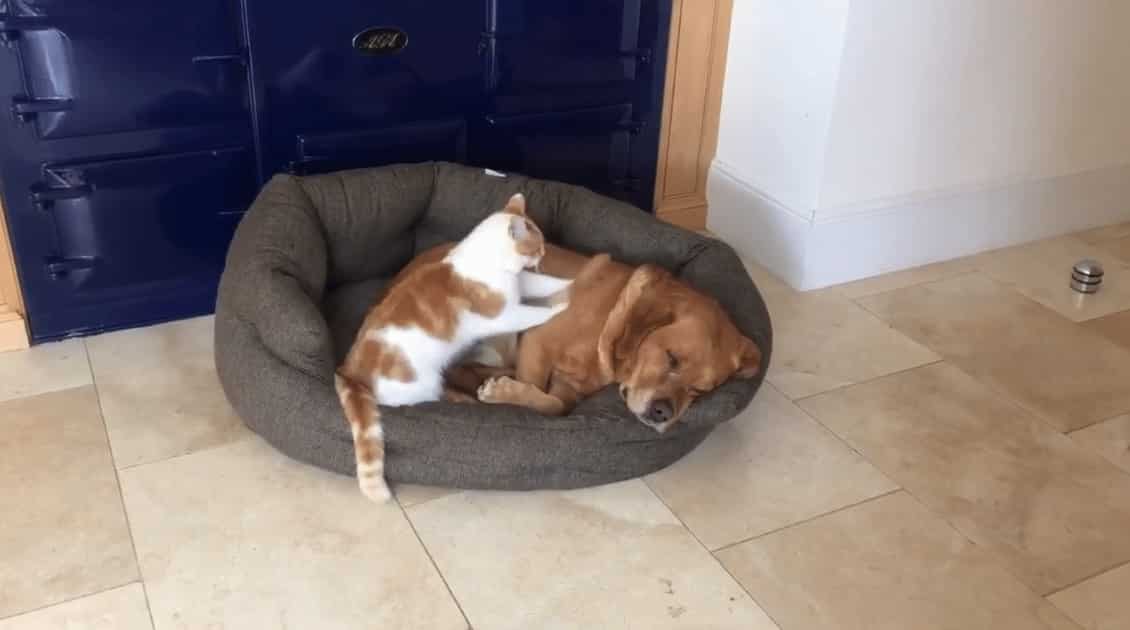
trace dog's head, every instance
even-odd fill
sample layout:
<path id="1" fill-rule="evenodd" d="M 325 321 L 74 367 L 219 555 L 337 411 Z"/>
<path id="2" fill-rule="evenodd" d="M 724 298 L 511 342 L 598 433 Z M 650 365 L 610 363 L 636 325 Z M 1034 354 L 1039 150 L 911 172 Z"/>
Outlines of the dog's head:
<path id="1" fill-rule="evenodd" d="M 612 375 L 629 410 L 643 423 L 662 433 L 673 427 L 696 398 L 714 389 L 732 377 L 751 378 L 761 369 L 761 351 L 753 341 L 741 334 L 718 302 L 675 279 L 669 272 L 651 265 L 645 265 L 635 270 L 619 297 L 599 338 L 598 349 L 602 369 Z"/>

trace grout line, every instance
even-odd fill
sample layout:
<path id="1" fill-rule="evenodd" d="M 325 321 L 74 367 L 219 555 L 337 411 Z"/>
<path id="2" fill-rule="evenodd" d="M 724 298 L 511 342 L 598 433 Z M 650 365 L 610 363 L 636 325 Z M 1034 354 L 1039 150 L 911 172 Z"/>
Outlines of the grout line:
<path id="1" fill-rule="evenodd" d="M 872 383 L 876 381 L 913 371 L 948 362 L 945 358 L 938 358 L 938 359 L 917 365 L 901 369 L 888 373 L 872 377 L 856 382 L 839 385 L 825 391 L 805 395 L 794 399 L 786 397 L 790 402 L 799 407 L 802 402 L 818 397 L 829 394 L 841 392 L 847 389 Z M 937 353 L 921 344 L 917 344 L 936 354 Z M 781 392 L 781 388 L 774 385 L 774 388 Z"/>
<path id="2" fill-rule="evenodd" d="M 975 274 L 984 274 L 979 265 L 974 265 L 973 267 L 960 271 L 942 274 L 941 276 L 907 284 L 907 285 L 853 296 L 849 296 L 840 292 L 840 296 L 856 304 L 862 308 L 867 308 L 858 302 L 896 292 L 950 281 Z M 869 278 L 865 278 L 854 282 L 861 282 L 891 274 L 914 271 L 933 264 L 944 264 L 958 262 L 959 258 L 924 265 L 904 270 L 890 272 Z M 827 288 L 836 289 L 835 285 Z"/>
<path id="3" fill-rule="evenodd" d="M 119 504 L 127 527 L 127 531 L 139 582 L 141 586 L 151 627 L 156 628 L 155 622 L 134 536 L 133 528 L 124 499 L 124 492 L 122 488 L 120 474 L 114 459 L 113 446 L 109 436 L 109 432 L 105 414 L 102 405 L 96 377 L 86 340 L 82 339 L 83 349 L 87 360 L 98 408 L 98 413 L 102 422 L 106 443 L 111 459 L 110 463 L 114 473 L 115 482 L 118 490 Z"/>
<path id="4" fill-rule="evenodd" d="M 822 422 L 819 418 L 797 405 L 799 409 L 820 426 L 838 439 L 845 447 L 849 449 L 893 484 L 897 486 L 929 514 L 939 519 L 972 545 L 984 550 L 989 557 L 1000 564 L 1005 571 L 1011 575 L 1020 583 L 1038 596 L 1035 590 L 1028 586 L 1022 578 L 1012 571 L 1010 563 L 991 550 L 980 546 L 969 536 L 952 522 L 943 514 L 938 513 L 931 509 L 918 497 L 899 483 L 877 463 L 873 461 L 862 451 L 858 449 L 847 440 Z M 1011 403 L 1011 399 L 1003 397 L 1005 403 Z M 889 492 L 872 499 L 883 497 L 894 492 Z M 973 378 L 980 384 L 979 380 L 969 374 Z M 1044 423 L 1038 418 L 1039 423 Z M 954 365 L 955 369 L 961 370 Z"/>
<path id="5" fill-rule="evenodd" d="M 980 544 L 943 513 L 934 510 L 912 491 L 904 487 L 897 490 L 889 492 L 855 504 L 859 505 L 900 491 L 904 492 L 925 511 L 945 524 L 974 547 L 980 550 L 999 567 L 1011 576 L 1018 583 L 1038 597 L 1046 598 L 1056 593 L 1125 565 L 1130 565 L 1130 561 L 1120 562 L 1081 579 L 1069 585 L 1048 593 L 1042 593 L 1030 585 L 1025 575 L 1017 571 L 1012 562 L 993 549 Z M 898 482 L 868 457 L 841 438 L 839 439 L 893 483 Z M 1002 401 L 1029 415 L 1027 409 L 1016 403 L 1006 396 L 1001 395 Z M 769 532 L 730 545 L 717 551 L 720 551 L 775 532 Z M 838 437 L 840 436 L 824 425 L 817 417 L 809 415 L 827 430 Z M 1038 423 L 1042 425 L 1048 424 L 1041 418 L 1034 416 Z M 803 521 L 774 531 L 777 531 L 807 522 Z M 855 506 L 846 506 L 829 514 L 847 509 Z M 968 375 L 975 380 L 980 384 L 980 380 Z M 997 392 L 992 387 L 990 391 Z"/>
<path id="6" fill-rule="evenodd" d="M 140 578 L 136 579 L 132 579 L 126 582 L 73 596 L 25 610 L 21 610 L 7 615 L 0 616 L 0 621 L 6 621 L 18 617 L 38 612 L 77 601 L 88 597 L 92 597 L 129 586 L 136 583 L 141 584 Z"/>
<path id="7" fill-rule="evenodd" d="M 1125 565 L 1130 565 L 1130 561 L 1122 562 L 1106 568 L 1050 593 L 1041 593 L 1029 585 L 1026 576 L 1016 571 L 1013 564 L 994 550 L 979 544 L 968 534 L 945 515 L 932 509 L 916 495 L 908 489 L 900 488 L 926 511 L 943 522 L 971 544 L 980 549 L 999 566 L 1019 583 L 1037 596 L 1046 598 L 1051 595 Z M 1013 407 L 1019 411 L 1022 416 L 1035 420 L 1037 426 L 1042 426 L 1068 439 L 1072 439 L 1069 434 L 1052 425 L 1049 419 L 1015 400 L 1011 396 L 951 363 L 957 369 L 996 396 L 1005 404 Z M 845 439 L 825 425 L 819 418 L 809 413 L 798 404 L 803 398 L 794 403 L 803 412 L 893 483 L 898 484 L 896 480 L 862 452 L 857 449 Z M 715 551 L 720 551 L 808 521 L 802 521 L 783 528 L 728 545 Z M 1104 462 L 1110 462 L 1104 456 L 1084 447 L 1076 442 L 1076 446 Z M 891 494 L 897 490 L 854 504 L 857 505 Z M 1112 463 L 1113 467 L 1124 473 L 1127 472 Z M 854 506 L 847 506 L 827 514 L 849 508 Z M 822 395 L 817 394 L 806 398 Z"/>
<path id="8" fill-rule="evenodd" d="M 265 442 L 264 438 L 255 433 L 248 431 L 247 435 L 242 435 L 231 440 L 214 444 L 209 446 L 205 446 L 197 449 L 148 461 L 139 462 L 116 468 L 118 472 L 125 472 L 144 467 L 163 463 L 181 459 L 189 456 L 231 446 L 255 439 L 261 440 Z"/>
<path id="9" fill-rule="evenodd" d="M 932 509 L 919 497 L 910 490 L 906 490 L 907 495 L 922 509 L 931 516 L 938 519 L 980 553 L 995 566 L 1010 576 L 1022 587 L 1038 598 L 1043 599 L 1044 595 L 1031 585 L 1025 575 L 1016 569 L 1013 563 L 996 550 L 985 545 L 981 544 L 944 514 Z"/>
<path id="10" fill-rule="evenodd" d="M 1079 585 L 1092 579 L 1102 576 L 1120 569 L 1124 567 L 1130 567 L 1130 561 L 1124 561 L 1111 566 L 1079 579 L 1071 583 L 1044 594 L 1043 597 L 1046 599 Z"/>
<path id="11" fill-rule="evenodd" d="M 825 433 L 851 453 L 870 466 L 892 485 L 900 486 L 884 473 L 862 453 L 845 439 L 822 422 L 799 404 L 802 399 L 794 401 L 785 396 L 779 389 L 771 383 L 765 383 L 761 387 L 769 387 L 788 402 L 796 411 L 816 425 L 817 429 Z M 815 394 L 805 398 L 812 398 L 821 394 Z"/>
<path id="12" fill-rule="evenodd" d="M 1066 430 L 1056 424 L 1055 419 L 1034 408 L 993 384 L 963 368 L 955 362 L 944 356 L 941 361 L 945 361 L 1005 401 L 1011 404 L 1057 433 L 1068 435 L 1076 431 L 1104 422 L 1110 418 L 1094 421 L 1086 425 Z M 989 280 L 1001 286 L 1002 288 L 1062 320 L 1078 328 L 1086 329 L 1053 309 L 1040 303 L 1017 290 L 1014 285 L 989 277 Z M 865 306 L 857 303 L 860 308 L 871 314 L 893 330 L 933 353 L 942 357 L 940 351 L 901 332 Z M 976 270 L 950 277 L 948 280 L 955 278 L 982 272 Z M 798 398 L 793 402 L 797 402 L 821 394 Z M 937 280 L 914 286 L 922 286 L 946 280 Z M 849 385 L 835 388 L 828 392 L 850 387 Z M 1113 418 L 1124 414 L 1115 414 Z M 1115 346 L 1119 345 L 1111 342 Z"/>
<path id="13" fill-rule="evenodd" d="M 1038 420 L 1056 432 L 1069 437 L 1071 433 L 1096 425 L 1129 412 L 1119 413 L 1108 418 L 1097 420 L 1073 429 L 1062 429 L 1054 423 L 1054 418 L 1047 416 L 1038 410 L 1028 406 L 1025 402 L 1014 397 L 1009 393 L 1000 389 L 995 385 L 984 381 L 975 375 L 955 364 L 958 369 L 1012 404 Z M 1096 335 L 1109 344 L 1117 348 L 1123 347 L 1119 344 L 1094 331 L 1091 331 L 1080 323 L 1072 320 L 1050 307 L 1039 302 L 1018 290 L 1014 284 L 1000 281 L 990 277 L 990 279 L 1026 301 L 1051 314 L 1086 334 Z"/>
<path id="14" fill-rule="evenodd" d="M 1076 439 L 1074 435 L 1085 430 L 1121 417 L 1127 414 L 1120 414 L 1084 427 L 1079 428 L 1063 434 L 1067 438 L 1072 441 L 1075 446 L 1084 450 L 1087 454 L 1097 456 L 1103 461 L 1108 463 L 1112 466 L 1119 472 L 1130 477 L 1130 468 L 1126 468 L 1103 452 L 1091 446 Z"/>
<path id="15" fill-rule="evenodd" d="M 825 424 L 801 405 L 798 401 L 789 401 L 795 410 L 815 424 L 817 428 L 839 443 L 842 447 L 872 468 L 897 490 L 902 486 L 884 472 L 861 451 L 842 436 Z M 905 372 L 938 364 L 945 361 L 939 361 L 915 368 L 909 368 L 900 372 Z M 789 399 L 771 383 L 767 385 L 787 400 Z M 887 491 L 886 495 L 894 491 Z M 876 495 L 876 498 L 883 495 Z"/>
<path id="16" fill-rule="evenodd" d="M 829 516 L 884 498 L 899 492 L 907 492 L 901 486 L 868 498 L 845 505 L 835 509 L 812 516 L 738 541 L 724 545 L 711 552 L 715 554 L 749 542 L 761 539 L 811 522 Z M 875 469 L 882 473 L 876 466 Z M 874 465 L 868 460 L 868 464 Z M 888 479 L 887 475 L 883 473 Z"/>
<path id="17" fill-rule="evenodd" d="M 932 509 L 916 495 L 908 489 L 900 488 L 927 512 L 940 520 L 971 544 L 981 550 L 1016 581 L 1037 596 L 1045 598 L 1053 594 L 1124 565 L 1130 565 L 1130 561 L 1120 563 L 1114 566 L 1103 569 L 1070 585 L 1061 588 L 1051 593 L 1041 593 L 1029 585 L 1025 575 L 1017 572 L 1013 564 L 994 550 L 979 544 L 968 534 L 945 515 Z M 1035 420 L 1037 426 L 1042 426 L 1070 440 L 1070 435 L 1053 426 L 1049 420 L 1015 400 L 1011 396 L 951 363 L 948 363 L 956 369 L 996 396 L 1005 404 L 1013 407 L 1019 411 L 1021 415 Z M 822 422 L 818 417 L 809 413 L 798 404 L 802 399 L 798 399 L 795 404 L 798 408 L 860 457 L 891 482 L 900 485 L 890 474 L 845 439 Z M 786 527 L 741 541 L 716 550 L 720 551 L 808 521 L 802 521 Z M 1104 462 L 1110 462 L 1105 457 L 1075 442 L 1076 446 Z M 854 504 L 857 505 L 891 494 L 897 490 Z M 1114 464 L 1110 464 L 1121 472 L 1126 472 Z M 848 506 L 835 511 L 839 511 L 855 506 Z M 822 395 L 817 394 L 806 398 Z"/>
<path id="18" fill-rule="evenodd" d="M 682 527 L 735 584 L 740 589 L 744 592 L 761 612 L 773 622 L 777 629 L 781 630 L 782 626 L 771 614 L 766 608 L 754 595 L 717 557 L 699 538 L 691 528 L 686 525 L 681 516 L 669 506 L 659 493 L 647 483 L 647 475 L 639 478 L 645 487 L 668 511 L 682 526 Z"/>
<path id="19" fill-rule="evenodd" d="M 448 488 L 453 491 L 448 494 L 429 498 L 409 505 L 404 505 L 396 495 L 395 489 L 393 491 L 393 496 L 397 503 L 401 505 L 402 509 L 406 510 L 430 503 L 434 501 L 461 494 L 468 491 L 464 489 Z M 437 486 L 442 488 L 444 486 Z"/>
<path id="20" fill-rule="evenodd" d="M 841 296 L 850 301 L 890 326 L 882 317 L 858 302 L 908 289 L 918 288 L 934 284 L 938 284 L 944 282 L 948 282 L 976 274 L 984 275 L 984 273 L 979 267 L 975 267 L 968 270 L 947 275 L 943 277 L 926 280 L 901 287 L 853 297 Z M 990 277 L 989 279 L 1003 286 L 1009 286 L 1001 283 Z"/>
<path id="21" fill-rule="evenodd" d="M 468 618 L 460 602 L 434 558 L 432 554 L 420 536 L 415 525 L 409 516 L 406 508 L 401 505 L 394 497 L 394 500 L 424 552 L 456 606 L 464 620 L 467 630 L 473 630 L 473 627 Z"/>

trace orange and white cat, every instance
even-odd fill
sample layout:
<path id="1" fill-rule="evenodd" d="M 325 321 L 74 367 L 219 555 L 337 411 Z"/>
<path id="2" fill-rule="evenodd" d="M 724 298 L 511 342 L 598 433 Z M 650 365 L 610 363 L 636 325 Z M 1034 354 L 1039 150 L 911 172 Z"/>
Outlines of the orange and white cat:
<path id="1" fill-rule="evenodd" d="M 477 342 L 489 337 L 519 332 L 544 323 L 568 306 L 563 300 L 552 306 L 523 305 L 522 299 L 561 296 L 571 281 L 526 271 L 538 264 L 545 250 L 543 233 L 525 214 L 525 198 L 520 194 L 512 196 L 504 209 L 485 218 L 439 262 L 423 265 L 398 282 L 368 313 L 349 352 L 335 376 L 335 386 L 354 439 L 357 475 L 361 491 L 374 501 L 386 501 L 391 495 L 384 477 L 384 438 L 378 406 L 410 405 L 445 398 L 443 370 Z"/>

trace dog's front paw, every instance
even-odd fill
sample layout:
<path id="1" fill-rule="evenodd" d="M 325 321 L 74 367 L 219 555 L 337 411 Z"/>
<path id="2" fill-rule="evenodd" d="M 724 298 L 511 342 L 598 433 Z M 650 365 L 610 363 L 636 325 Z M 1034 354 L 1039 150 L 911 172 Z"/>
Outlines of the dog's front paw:
<path id="1" fill-rule="evenodd" d="M 510 401 L 509 395 L 515 388 L 519 384 L 513 379 L 506 376 L 499 376 L 490 378 L 483 382 L 477 390 L 478 401 L 486 403 L 505 403 Z"/>
<path id="2" fill-rule="evenodd" d="M 484 381 L 478 388 L 476 393 L 477 397 L 480 402 L 489 403 L 494 401 L 496 383 L 503 377 L 492 377 Z"/>

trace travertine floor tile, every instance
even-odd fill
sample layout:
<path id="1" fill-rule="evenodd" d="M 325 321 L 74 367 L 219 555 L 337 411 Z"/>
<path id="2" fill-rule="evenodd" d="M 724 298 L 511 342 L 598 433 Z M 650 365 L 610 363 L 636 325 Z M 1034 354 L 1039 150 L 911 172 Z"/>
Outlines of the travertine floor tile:
<path id="1" fill-rule="evenodd" d="M 978 544 L 1000 556 L 1021 579 L 1043 595 L 1130 559 L 1130 477 L 952 366 L 943 364 L 914 370 L 806 400 L 800 406 L 847 441 L 886 474 Z"/>
<path id="2" fill-rule="evenodd" d="M 1125 263 L 1130 263 L 1130 236 L 1120 238 L 1106 241 L 1099 244 L 1100 248 L 1104 251 L 1114 256 Z"/>
<path id="3" fill-rule="evenodd" d="M 474 627 L 493 630 L 513 629 L 596 628 L 655 630 L 666 628 L 692 628 L 766 630 L 776 627 L 641 481 L 634 481 L 568 492 L 503 493 L 464 492 L 408 508 L 410 517 Z"/>
<path id="4" fill-rule="evenodd" d="M 647 483 L 708 548 L 715 549 L 894 490 L 898 487 L 767 383 L 758 393 L 752 404 L 738 417 L 718 427 L 700 447 L 675 464 L 648 477 Z"/>
<path id="5" fill-rule="evenodd" d="M 137 569 L 111 457 L 93 388 L 86 386 L 0 403 L 0 554 L 0 618 L 137 580 Z"/>
<path id="6" fill-rule="evenodd" d="M 113 589 L 21 615 L 0 620 L 0 630 L 152 630 L 144 593 L 140 583 L 133 584 Z"/>
<path id="7" fill-rule="evenodd" d="M 1125 311 L 1089 321 L 1084 323 L 1084 327 L 1097 333 L 1117 344 L 1130 350 L 1130 311 Z"/>
<path id="8" fill-rule="evenodd" d="M 81 340 L 67 340 L 59 342 L 41 344 L 28 349 L 0 353 L 0 401 L 12 399 L 91 384 L 91 376 L 85 349 Z"/>
<path id="9" fill-rule="evenodd" d="M 1079 239 L 1099 247 L 1103 252 L 1111 254 L 1125 262 L 1130 263 L 1130 221 L 1083 232 L 1075 235 Z"/>
<path id="10" fill-rule="evenodd" d="M 935 354 L 899 334 L 833 289 L 798 292 L 757 264 L 746 260 L 746 269 L 763 296 L 773 319 L 773 356 L 766 378 L 793 401 L 807 396 L 938 360 Z"/>
<path id="11" fill-rule="evenodd" d="M 839 285 L 832 288 L 846 297 L 854 299 L 953 277 L 975 270 L 974 258 L 965 257 L 958 259 L 930 264 L 911 269 L 900 271 Z"/>
<path id="12" fill-rule="evenodd" d="M 458 489 L 412 484 L 394 484 L 393 491 L 396 499 L 401 506 L 406 508 L 459 492 Z"/>
<path id="13" fill-rule="evenodd" d="M 111 333 L 89 338 L 87 343 L 116 464 L 121 468 L 159 460 L 226 443 L 248 435 L 247 430 L 231 408 L 222 391 L 214 367 L 211 316 Z"/>
<path id="14" fill-rule="evenodd" d="M 1117 466 L 1130 473 L 1130 415 L 1123 415 L 1091 426 L 1072 433 L 1071 437 L 1080 444 L 1100 454 Z"/>
<path id="15" fill-rule="evenodd" d="M 969 630 L 974 629 L 1013 630 L 1047 629 L 1066 630 L 1076 627 L 1060 613 L 1021 584 L 984 553 L 904 493 L 899 492 L 720 551 L 718 556 L 784 629 L 823 630 Z"/>
<path id="16" fill-rule="evenodd" d="M 982 272 L 1073 321 L 1083 321 L 1130 309 L 1130 265 L 1110 254 L 1104 249 L 1075 237 L 1068 236 L 1056 238 L 990 252 L 974 257 L 975 263 Z M 1101 290 L 1094 294 L 1080 294 L 1069 287 L 1072 265 L 1084 258 L 1098 258 L 1103 264 L 1105 272 Z"/>
<path id="17" fill-rule="evenodd" d="M 774 326 L 774 351 L 766 378 L 789 398 L 796 399 L 936 361 L 939 356 L 891 328 L 849 300 L 831 291 L 819 291 L 805 294 L 769 294 L 767 298 Z"/>
<path id="18" fill-rule="evenodd" d="M 236 443 L 122 471 L 122 486 L 152 611 L 157 628 L 465 628 L 465 622 L 396 503 L 376 505 L 361 497 L 352 480 L 291 461 L 255 437 Z"/>
<path id="19" fill-rule="evenodd" d="M 986 384 L 1002 392 L 1065 432 L 1130 411 L 1130 353 L 980 274 L 968 274 L 955 278 L 864 298 L 859 302 L 906 335 L 922 343 Z"/>
<path id="20" fill-rule="evenodd" d="M 1053 603 L 1086 630 L 1126 630 L 1130 628 L 1130 565 L 1124 565 L 1048 597 Z"/>
<path id="21" fill-rule="evenodd" d="M 1128 237 L 1130 237 L 1130 222 L 1125 222 L 1097 228 L 1078 233 L 1073 235 L 1087 243 L 1096 243 Z"/>

